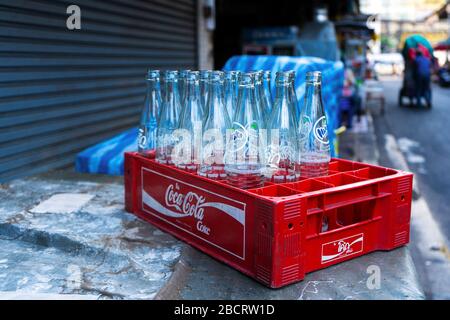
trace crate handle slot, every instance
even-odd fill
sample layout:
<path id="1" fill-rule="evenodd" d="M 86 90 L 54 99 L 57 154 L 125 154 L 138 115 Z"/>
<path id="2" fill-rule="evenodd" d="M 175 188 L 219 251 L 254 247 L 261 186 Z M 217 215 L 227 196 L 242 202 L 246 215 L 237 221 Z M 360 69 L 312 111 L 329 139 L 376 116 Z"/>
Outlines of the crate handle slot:
<path id="1" fill-rule="evenodd" d="M 374 197 L 373 199 L 362 201 L 347 205 L 334 208 L 330 210 L 326 210 L 322 211 L 321 216 L 322 225 L 321 229 L 321 233 L 337 230 L 350 226 L 355 225 L 373 220 L 375 217 L 376 200 Z"/>

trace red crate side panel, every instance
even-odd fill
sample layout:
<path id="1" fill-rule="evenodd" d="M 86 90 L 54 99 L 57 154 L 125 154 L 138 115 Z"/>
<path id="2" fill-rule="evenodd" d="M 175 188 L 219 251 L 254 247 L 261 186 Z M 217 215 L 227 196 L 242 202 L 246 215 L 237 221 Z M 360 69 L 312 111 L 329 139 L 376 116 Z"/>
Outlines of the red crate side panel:
<path id="1" fill-rule="evenodd" d="M 135 211 L 140 217 L 154 224 L 162 229 L 187 242 L 193 246 L 249 275 L 254 275 L 253 264 L 253 256 L 247 252 L 253 252 L 253 241 L 249 235 L 253 235 L 252 214 L 255 206 L 248 195 L 241 200 L 234 199 L 227 188 L 221 185 L 213 184 L 204 181 L 195 176 L 173 170 L 159 165 L 151 161 L 139 159 L 137 169 L 140 173 L 140 178 L 137 182 L 137 203 Z"/>
<path id="2" fill-rule="evenodd" d="M 306 242 L 306 272 L 316 270 L 383 248 L 383 238 L 389 230 L 389 224 L 386 224 L 386 216 L 392 215 L 391 204 L 392 200 L 391 193 L 385 191 L 391 191 L 391 184 L 384 181 L 380 181 L 361 186 L 324 193 L 323 200 L 314 205 L 323 211 L 317 211 L 317 215 L 328 216 L 328 230 L 320 231 L 317 235 L 309 235 Z"/>
<path id="3" fill-rule="evenodd" d="M 276 217 L 276 228 L 278 232 L 276 234 L 276 246 L 274 254 L 274 278 L 276 287 L 280 287 L 303 279 L 305 275 L 304 268 L 304 252 L 303 245 L 306 232 L 306 198 L 300 197 L 299 198 L 285 201 L 277 206 Z"/>
<path id="4" fill-rule="evenodd" d="M 136 183 L 135 179 L 137 175 L 135 171 L 136 169 L 135 160 L 132 153 L 125 153 L 124 168 L 124 185 L 125 193 L 124 191 L 125 210 L 130 213 L 134 212 L 134 206 L 136 202 L 135 200 L 136 192 L 135 194 L 136 187 Z"/>
<path id="5" fill-rule="evenodd" d="M 390 244 L 387 249 L 392 249 L 396 247 L 403 246 L 409 242 L 410 232 L 411 205 L 412 199 L 412 189 L 413 175 L 409 174 L 397 179 L 397 188 L 393 203 L 394 203 L 395 207 L 393 211 L 392 220 L 392 226 L 393 226 Z"/>
<path id="6" fill-rule="evenodd" d="M 377 250 L 378 230 L 381 218 L 373 221 L 357 224 L 349 228 L 335 232 L 332 231 L 323 233 L 318 236 L 308 239 L 306 246 L 306 272 L 315 271 L 362 255 Z"/>
<path id="7" fill-rule="evenodd" d="M 273 276 L 273 267 L 272 263 L 274 256 L 273 257 L 274 237 L 274 218 L 275 204 L 258 199 L 255 201 L 254 225 L 255 235 L 254 258 L 254 266 L 256 279 L 269 286 L 273 286 L 272 282 Z"/>

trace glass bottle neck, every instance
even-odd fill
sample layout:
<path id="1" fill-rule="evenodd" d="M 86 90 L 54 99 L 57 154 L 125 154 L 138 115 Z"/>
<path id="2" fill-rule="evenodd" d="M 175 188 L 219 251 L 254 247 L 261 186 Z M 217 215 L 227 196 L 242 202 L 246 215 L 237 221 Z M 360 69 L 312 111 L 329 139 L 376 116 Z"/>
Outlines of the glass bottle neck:
<path id="1" fill-rule="evenodd" d="M 235 80 L 231 78 L 227 78 L 229 79 L 225 79 L 224 84 L 224 93 L 225 97 L 231 96 L 235 96 L 236 92 L 235 93 L 235 88 L 234 83 L 235 85 Z"/>
<path id="2" fill-rule="evenodd" d="M 211 100 L 216 99 L 218 99 L 222 97 L 222 88 L 223 83 L 219 81 L 211 81 L 209 85 L 209 95 L 211 96 Z"/>
<path id="3" fill-rule="evenodd" d="M 147 79 L 146 83 L 147 87 L 147 95 L 146 93 L 147 98 L 145 99 L 158 100 L 159 103 L 161 99 L 160 87 L 160 83 L 159 78 L 155 78 L 151 79 Z"/>
<path id="4" fill-rule="evenodd" d="M 176 80 L 166 80 L 166 99 L 168 100 L 177 99 L 178 97 L 178 81 Z"/>
<path id="5" fill-rule="evenodd" d="M 152 91 L 159 90 L 160 88 L 160 83 L 159 79 L 147 79 L 146 81 L 147 89 L 148 91 Z"/>
<path id="6" fill-rule="evenodd" d="M 307 105 L 321 103 L 321 86 L 320 82 L 308 82 L 306 83 L 305 94 L 305 100 L 307 104 Z"/>
<path id="7" fill-rule="evenodd" d="M 186 88 L 186 99 L 190 100 L 194 100 L 199 98 L 200 96 L 200 91 L 199 82 L 196 80 L 186 80 L 185 84 Z"/>
<path id="8" fill-rule="evenodd" d="M 266 78 L 263 78 L 263 82 L 262 83 L 263 87 L 266 92 L 270 92 L 270 79 Z"/>
<path id="9" fill-rule="evenodd" d="M 282 83 L 277 83 L 276 86 L 276 99 L 287 99 L 290 87 L 288 82 L 284 82 Z"/>

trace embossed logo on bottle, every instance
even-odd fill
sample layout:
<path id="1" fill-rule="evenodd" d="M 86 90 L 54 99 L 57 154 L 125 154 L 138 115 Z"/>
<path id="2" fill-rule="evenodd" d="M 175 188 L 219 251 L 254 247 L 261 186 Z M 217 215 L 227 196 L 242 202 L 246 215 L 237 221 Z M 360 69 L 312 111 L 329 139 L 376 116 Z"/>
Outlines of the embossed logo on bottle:
<path id="1" fill-rule="evenodd" d="M 313 129 L 314 137 L 320 142 L 324 144 L 329 144 L 327 127 L 326 118 L 325 116 L 321 116 L 315 123 Z"/>
<path id="2" fill-rule="evenodd" d="M 300 135 L 299 139 L 302 141 L 307 140 L 312 127 L 312 121 L 309 116 L 304 115 L 301 120 L 300 125 Z"/>

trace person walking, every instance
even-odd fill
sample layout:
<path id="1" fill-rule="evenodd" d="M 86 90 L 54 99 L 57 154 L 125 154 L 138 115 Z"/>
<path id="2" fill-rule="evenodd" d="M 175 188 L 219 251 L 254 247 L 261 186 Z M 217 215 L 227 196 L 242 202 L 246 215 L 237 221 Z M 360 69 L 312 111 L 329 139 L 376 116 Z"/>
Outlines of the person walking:
<path id="1" fill-rule="evenodd" d="M 429 108 L 431 107 L 431 88 L 430 84 L 431 78 L 431 66 L 432 68 L 431 62 L 429 58 L 424 56 L 421 50 L 417 50 L 414 64 L 415 66 L 415 71 L 416 93 L 416 102 L 419 107 L 421 104 L 421 97 L 424 97 Z"/>

